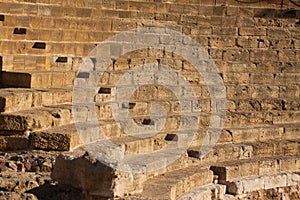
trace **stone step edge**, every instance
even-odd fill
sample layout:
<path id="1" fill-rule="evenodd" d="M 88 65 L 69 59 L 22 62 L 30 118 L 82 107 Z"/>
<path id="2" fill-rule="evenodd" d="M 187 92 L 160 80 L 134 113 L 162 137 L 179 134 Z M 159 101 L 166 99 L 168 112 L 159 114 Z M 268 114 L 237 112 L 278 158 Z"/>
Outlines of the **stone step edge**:
<path id="1" fill-rule="evenodd" d="M 158 176 L 156 176 L 147 180 L 143 183 L 143 190 L 139 196 L 152 198 L 155 197 L 159 197 L 156 195 L 160 194 L 159 199 L 176 199 L 187 191 L 193 190 L 200 185 L 197 184 L 204 185 L 210 184 L 214 182 L 214 177 L 212 172 L 209 168 L 194 166 L 190 166 L 167 172 Z"/>
<path id="2" fill-rule="evenodd" d="M 33 108 L 26 110 L 18 111 L 6 113 L 0 113 L 0 117 L 3 122 L 0 126 L 0 135 L 27 135 L 31 131 L 44 130 L 55 126 L 59 126 L 67 124 L 72 123 L 73 117 L 71 111 L 71 105 L 67 103 L 63 104 Z"/>
<path id="3" fill-rule="evenodd" d="M 178 200 L 188 200 L 186 199 L 193 200 L 200 200 L 219 199 L 224 199 L 224 196 L 226 192 L 226 185 L 214 183 L 213 184 L 209 184 L 204 186 L 202 186 L 186 193 L 178 198 Z"/>
<path id="4" fill-rule="evenodd" d="M 76 75 L 75 72 L 71 71 L 45 71 L 17 72 L 13 72 L 3 71 L 0 76 L 1 76 L 1 81 L 2 87 L 10 87 L 31 88 L 49 88 L 60 87 L 69 86 L 73 85 L 73 81 Z"/>
<path id="5" fill-rule="evenodd" d="M 249 154 L 248 156 L 251 158 L 259 159 L 260 158 L 268 158 L 259 154 L 258 150 L 266 149 L 267 145 L 271 145 L 274 149 L 274 153 L 273 151 L 271 156 L 270 154 L 269 157 L 278 156 L 282 155 L 276 155 L 276 150 L 279 151 L 275 147 L 286 144 L 293 144 L 298 143 L 300 148 L 300 139 L 290 140 L 292 139 L 285 139 L 283 140 L 276 140 L 262 141 L 254 142 L 240 143 L 238 144 L 230 142 L 226 143 L 219 143 L 213 146 L 207 146 L 207 148 L 211 148 L 211 150 L 215 149 L 216 147 L 222 149 L 222 147 L 227 147 L 238 148 L 241 150 L 240 154 L 248 150 Z M 206 158 L 204 157 L 208 155 L 202 155 L 201 153 L 202 147 L 204 150 L 206 146 L 200 147 L 202 146 L 195 145 L 197 146 L 190 146 L 187 150 L 188 156 L 192 158 L 201 159 L 201 160 Z M 283 154 L 284 156 L 297 155 L 299 154 L 285 153 L 287 154 Z M 243 160 L 243 155 L 240 155 L 241 160 Z"/>
<path id="6" fill-rule="evenodd" d="M 210 168 L 218 178 L 219 182 L 226 181 L 237 178 L 245 178 L 253 176 L 257 176 L 270 175 L 279 173 L 292 172 L 299 171 L 300 155 L 295 156 L 279 156 L 268 158 L 252 159 L 246 160 L 234 161 L 219 163 L 213 165 L 212 164 Z"/>
<path id="7" fill-rule="evenodd" d="M 245 194 L 263 189 L 264 190 L 291 186 L 300 185 L 300 171 L 296 172 L 288 172 L 275 174 L 271 175 L 253 176 L 245 178 L 236 179 L 225 181 L 219 181 L 219 185 L 220 184 L 226 185 L 226 193 L 234 195 L 238 195 Z"/>
<path id="8" fill-rule="evenodd" d="M 0 113 L 6 113 L 22 111 L 30 109 L 35 108 L 46 106 L 50 106 L 65 103 L 71 103 L 72 99 L 72 87 L 65 87 L 63 88 L 37 89 L 17 88 L 10 88 L 0 89 Z"/>

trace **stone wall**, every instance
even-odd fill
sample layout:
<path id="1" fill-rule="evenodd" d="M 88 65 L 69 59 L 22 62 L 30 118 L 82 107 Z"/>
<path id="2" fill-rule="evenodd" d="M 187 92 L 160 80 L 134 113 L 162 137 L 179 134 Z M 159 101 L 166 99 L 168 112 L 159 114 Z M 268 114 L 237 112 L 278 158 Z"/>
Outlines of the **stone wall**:
<path id="1" fill-rule="evenodd" d="M 2 61 L 2 71 L 42 71 L 46 70 L 65 71 L 74 71 L 78 70 L 80 59 L 88 54 L 98 43 L 119 32 L 135 28 L 147 26 L 157 26 L 170 28 L 188 35 L 198 41 L 207 50 L 221 72 L 227 89 L 228 107 L 228 122 L 234 126 L 282 124 L 299 122 L 299 66 L 299 22 L 300 12 L 296 1 L 261 1 L 250 4 L 233 0 L 203 1 L 141 1 L 67 1 L 63 0 L 51 1 L 1 1 L 0 14 L 1 33 L 0 38 L 0 54 Z M 133 63 L 128 64 L 128 59 L 121 64 L 116 63 L 115 69 L 128 69 Z M 157 59 L 168 60 L 167 57 L 149 52 L 147 56 Z M 276 129 L 268 130 L 277 133 L 272 137 L 279 137 L 286 129 Z M 175 64 L 181 67 L 184 74 L 187 70 L 186 63 L 179 61 Z M 145 54 L 141 53 L 132 57 L 144 59 Z M 56 73 L 56 77 L 65 77 L 69 75 Z M 193 75 L 189 75 L 189 79 L 194 79 Z M 66 83 L 60 83 L 53 86 L 62 85 Z M 113 79 L 113 75 L 108 78 Z M 250 135 L 254 134 L 244 133 Z"/>

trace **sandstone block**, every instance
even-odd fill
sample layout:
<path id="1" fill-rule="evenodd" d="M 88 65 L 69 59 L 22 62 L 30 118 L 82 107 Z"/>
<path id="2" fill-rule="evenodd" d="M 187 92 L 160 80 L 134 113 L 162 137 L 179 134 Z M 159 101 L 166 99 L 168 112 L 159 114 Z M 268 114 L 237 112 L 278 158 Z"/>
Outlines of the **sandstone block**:
<path id="1" fill-rule="evenodd" d="M 275 188 L 280 187 L 285 187 L 287 184 L 287 176 L 284 174 L 279 174 L 281 175 L 268 176 L 264 177 L 265 181 L 264 179 L 264 188 L 267 189 Z"/>
<path id="2" fill-rule="evenodd" d="M 264 181 L 266 181 L 262 178 L 247 178 L 243 180 L 242 179 L 243 189 L 243 193 L 251 192 L 253 191 L 257 191 L 263 188 L 264 188 Z"/>
<path id="3" fill-rule="evenodd" d="M 61 151 L 68 151 L 81 144 L 81 142 L 76 128 L 73 124 L 71 125 L 67 125 L 53 128 L 42 131 L 30 133 L 30 147 L 34 149 L 50 150 Z"/>
<path id="4" fill-rule="evenodd" d="M 244 36 L 262 36 L 266 35 L 266 29 L 261 27 L 250 28 L 248 27 L 241 27 L 239 30 L 239 35 Z"/>
<path id="5" fill-rule="evenodd" d="M 0 136 L 0 150 L 3 151 L 10 151 L 23 150 L 28 149 L 29 145 L 28 138 L 27 136 Z"/>
<path id="6" fill-rule="evenodd" d="M 291 156 L 281 159 L 279 165 L 280 163 L 280 168 L 281 172 L 295 172 L 299 171 L 300 165 L 300 160 L 299 156 Z"/>
<path id="7" fill-rule="evenodd" d="M 112 198 L 115 196 L 123 196 L 125 192 L 130 192 L 134 184 L 133 181 L 133 177 L 130 175 L 116 170 L 96 160 L 93 156 L 86 152 L 79 150 L 57 157 L 55 166 L 53 171 L 51 175 L 53 179 L 58 181 L 59 183 L 69 185 L 80 190 L 85 192 L 87 199 L 88 197 L 107 198 Z"/>

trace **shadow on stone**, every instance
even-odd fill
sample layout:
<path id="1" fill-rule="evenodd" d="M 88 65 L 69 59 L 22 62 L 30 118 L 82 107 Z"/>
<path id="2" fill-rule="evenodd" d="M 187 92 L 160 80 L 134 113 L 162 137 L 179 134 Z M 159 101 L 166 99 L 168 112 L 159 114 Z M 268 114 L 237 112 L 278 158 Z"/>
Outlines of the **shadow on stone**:
<path id="1" fill-rule="evenodd" d="M 42 185 L 41 186 L 28 191 L 25 193 L 31 193 L 35 195 L 39 200 L 54 200 L 52 199 L 59 200 L 80 200 L 84 199 L 84 196 L 82 192 L 73 188 L 69 186 L 63 185 L 57 185 L 49 183 L 44 183 L 46 184 Z"/>

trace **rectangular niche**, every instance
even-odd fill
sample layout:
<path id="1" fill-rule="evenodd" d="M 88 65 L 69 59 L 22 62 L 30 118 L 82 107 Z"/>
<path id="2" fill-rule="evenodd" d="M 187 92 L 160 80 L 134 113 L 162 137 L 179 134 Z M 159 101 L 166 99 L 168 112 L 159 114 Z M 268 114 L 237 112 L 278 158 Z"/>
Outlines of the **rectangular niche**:
<path id="1" fill-rule="evenodd" d="M 26 30 L 27 32 L 26 28 L 15 28 L 13 33 L 16 34 L 26 34 Z"/>
<path id="2" fill-rule="evenodd" d="M 32 48 L 39 49 L 45 49 L 46 47 L 46 43 L 42 42 L 35 42 L 33 46 L 32 47 Z"/>

